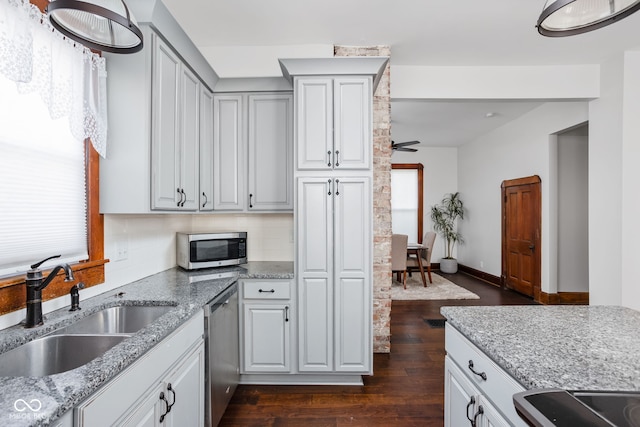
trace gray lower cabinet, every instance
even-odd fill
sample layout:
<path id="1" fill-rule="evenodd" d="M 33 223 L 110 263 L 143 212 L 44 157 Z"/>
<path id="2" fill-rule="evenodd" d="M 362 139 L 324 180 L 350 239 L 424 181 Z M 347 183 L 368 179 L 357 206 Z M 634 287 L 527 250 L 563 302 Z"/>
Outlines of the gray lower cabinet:
<path id="1" fill-rule="evenodd" d="M 201 311 L 188 321 L 74 409 L 74 425 L 78 427 L 110 426 L 114 425 L 131 426 L 200 426 L 204 424 L 204 364 L 205 360 L 203 336 L 204 330 L 203 312 Z"/>
<path id="2" fill-rule="evenodd" d="M 244 280 L 240 283 L 241 287 L 241 296 L 240 300 L 241 310 L 240 324 L 241 338 L 241 373 L 288 373 L 292 372 L 291 359 L 291 332 L 294 327 L 291 302 L 291 280 L 255 280 Z"/>
<path id="3" fill-rule="evenodd" d="M 232 93 L 232 94 L 214 94 L 214 169 L 215 173 L 214 186 L 214 210 L 223 211 L 291 211 L 293 207 L 293 104 L 291 93 Z"/>
<path id="4" fill-rule="evenodd" d="M 371 185 L 369 177 L 300 177 L 297 181 L 297 204 L 296 208 L 297 248 L 298 330 L 298 371 L 308 373 L 346 373 L 371 374 L 372 365 L 371 250 Z"/>

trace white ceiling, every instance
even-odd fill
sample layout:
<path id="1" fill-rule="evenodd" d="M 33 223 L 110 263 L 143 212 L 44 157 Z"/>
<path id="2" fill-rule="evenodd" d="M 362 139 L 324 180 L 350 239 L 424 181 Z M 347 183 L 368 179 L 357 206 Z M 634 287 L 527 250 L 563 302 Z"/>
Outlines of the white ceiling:
<path id="1" fill-rule="evenodd" d="M 447 1 L 421 0 L 318 0 L 162 0 L 198 48 L 240 46 L 276 46 L 313 44 L 366 45 L 391 45 L 392 65 L 528 65 L 597 64 L 614 54 L 640 46 L 640 12 L 614 24 L 589 33 L 565 38 L 546 38 L 538 34 L 535 25 L 545 0 L 469 0 Z M 423 146 L 458 146 L 535 108 L 540 103 L 524 102 L 463 102 L 393 101 L 392 106 L 392 137 L 397 141 L 420 139 Z M 485 118 L 487 112 L 497 112 L 495 117 Z"/>

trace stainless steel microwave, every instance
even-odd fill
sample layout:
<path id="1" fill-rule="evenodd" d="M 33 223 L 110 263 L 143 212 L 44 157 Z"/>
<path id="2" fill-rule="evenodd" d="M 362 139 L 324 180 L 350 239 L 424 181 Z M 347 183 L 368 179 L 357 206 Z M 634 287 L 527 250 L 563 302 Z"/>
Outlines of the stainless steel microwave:
<path id="1" fill-rule="evenodd" d="M 188 270 L 243 264 L 247 262 L 246 250 L 247 238 L 247 232 L 223 232 L 201 233 L 182 233 L 178 232 L 176 242 L 176 253 L 178 266 Z"/>

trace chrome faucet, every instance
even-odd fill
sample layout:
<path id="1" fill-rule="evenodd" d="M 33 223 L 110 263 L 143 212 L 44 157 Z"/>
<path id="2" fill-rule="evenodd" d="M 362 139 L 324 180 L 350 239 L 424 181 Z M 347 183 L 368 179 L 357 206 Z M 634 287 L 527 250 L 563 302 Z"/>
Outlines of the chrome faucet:
<path id="1" fill-rule="evenodd" d="M 58 258 L 62 255 L 56 255 L 43 260 L 35 264 L 31 265 L 26 277 L 26 308 L 27 310 L 25 324 L 25 328 L 32 328 L 43 324 L 42 303 L 42 290 L 47 287 L 62 268 L 65 272 L 65 282 L 69 282 L 74 280 L 73 272 L 68 264 L 62 264 L 55 266 L 45 279 L 39 267 L 45 262 L 51 259 Z"/>

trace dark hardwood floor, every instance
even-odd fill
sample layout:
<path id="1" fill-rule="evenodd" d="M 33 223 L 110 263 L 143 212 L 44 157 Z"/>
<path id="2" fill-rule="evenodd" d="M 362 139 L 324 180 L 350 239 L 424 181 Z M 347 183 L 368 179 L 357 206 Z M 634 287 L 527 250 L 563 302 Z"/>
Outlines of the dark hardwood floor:
<path id="1" fill-rule="evenodd" d="M 510 291 L 506 291 L 461 273 L 450 275 L 441 275 L 481 296 L 479 300 L 394 301 L 392 305 L 391 322 L 391 354 L 374 354 L 374 376 L 364 377 L 364 386 L 239 386 L 226 411 L 219 426 L 302 426 L 306 427 L 333 426 L 418 426 L 439 427 L 443 425 L 444 380 L 444 329 L 430 326 L 424 319 L 443 319 L 439 311 L 442 305 L 502 305 L 535 304 L 531 299 Z"/>

